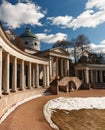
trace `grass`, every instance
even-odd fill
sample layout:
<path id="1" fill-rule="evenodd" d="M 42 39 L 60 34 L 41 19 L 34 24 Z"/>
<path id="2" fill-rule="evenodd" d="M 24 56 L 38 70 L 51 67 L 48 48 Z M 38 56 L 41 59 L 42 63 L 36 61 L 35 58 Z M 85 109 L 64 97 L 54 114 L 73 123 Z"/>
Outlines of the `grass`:
<path id="1" fill-rule="evenodd" d="M 63 110 L 55 109 L 53 113 L 51 118 L 54 123 L 58 126 L 60 130 L 105 130 L 105 110 L 93 109 L 88 109 L 74 110 L 70 111 L 66 110 Z"/>

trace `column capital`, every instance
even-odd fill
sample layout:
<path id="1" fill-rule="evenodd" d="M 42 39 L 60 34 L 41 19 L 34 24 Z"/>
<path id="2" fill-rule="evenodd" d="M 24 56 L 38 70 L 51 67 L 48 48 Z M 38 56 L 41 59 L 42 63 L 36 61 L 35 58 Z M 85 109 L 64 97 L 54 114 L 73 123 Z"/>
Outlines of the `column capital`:
<path id="1" fill-rule="evenodd" d="M 15 56 L 12 57 L 15 59 L 17 59 L 17 57 Z"/>
<path id="2" fill-rule="evenodd" d="M 11 54 L 8 52 L 6 52 L 6 54 Z"/>
<path id="3" fill-rule="evenodd" d="M 54 58 L 51 56 L 48 58 L 51 60 Z"/>

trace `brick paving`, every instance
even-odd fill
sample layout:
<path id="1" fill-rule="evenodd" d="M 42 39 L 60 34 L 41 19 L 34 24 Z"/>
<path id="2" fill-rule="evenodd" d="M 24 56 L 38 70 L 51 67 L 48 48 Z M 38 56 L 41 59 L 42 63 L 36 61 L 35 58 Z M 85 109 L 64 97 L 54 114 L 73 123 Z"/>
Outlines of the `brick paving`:
<path id="1" fill-rule="evenodd" d="M 0 126 L 0 130 L 55 130 L 53 129 L 52 129 L 46 121 L 43 115 L 43 109 L 44 103 L 45 105 L 47 101 L 52 99 L 55 98 L 63 96 L 66 97 L 101 97 L 105 96 L 105 90 L 101 90 L 97 89 L 98 90 L 81 90 L 75 91 L 68 93 L 66 93 L 60 92 L 59 95 L 48 95 L 40 97 L 26 103 L 25 103 L 17 108 L 17 109 L 8 116 Z"/>

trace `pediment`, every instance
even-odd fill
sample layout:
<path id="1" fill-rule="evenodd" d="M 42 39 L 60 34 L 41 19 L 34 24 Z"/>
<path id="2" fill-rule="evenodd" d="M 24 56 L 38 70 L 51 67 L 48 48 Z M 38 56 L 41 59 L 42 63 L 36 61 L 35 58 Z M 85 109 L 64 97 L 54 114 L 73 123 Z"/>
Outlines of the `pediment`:
<path id="1" fill-rule="evenodd" d="M 50 51 L 50 52 L 63 55 L 67 55 L 68 57 L 69 53 L 67 51 L 60 47 L 56 48 L 52 48 Z"/>

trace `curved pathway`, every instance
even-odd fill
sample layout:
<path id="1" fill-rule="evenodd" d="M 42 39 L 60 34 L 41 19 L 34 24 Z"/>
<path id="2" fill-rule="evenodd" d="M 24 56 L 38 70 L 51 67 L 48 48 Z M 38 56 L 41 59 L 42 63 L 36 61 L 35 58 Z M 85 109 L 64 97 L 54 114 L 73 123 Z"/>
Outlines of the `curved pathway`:
<path id="1" fill-rule="evenodd" d="M 56 95 L 43 96 L 35 99 L 26 103 L 25 103 L 17 108 L 14 112 L 12 112 L 0 126 L 0 130 L 55 130 L 53 129 L 52 129 L 46 121 L 43 115 L 43 107 L 48 100 L 61 96 L 78 97 L 86 97 L 91 96 L 89 97 L 95 96 L 99 97 L 100 96 L 105 96 L 105 90 L 83 90 L 81 91 L 76 91 L 66 94 L 68 93 L 60 93 L 58 96 Z"/>

